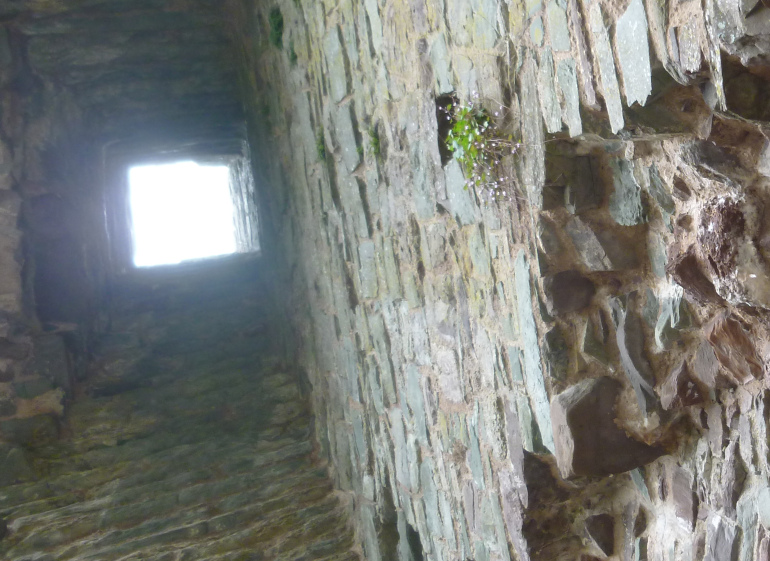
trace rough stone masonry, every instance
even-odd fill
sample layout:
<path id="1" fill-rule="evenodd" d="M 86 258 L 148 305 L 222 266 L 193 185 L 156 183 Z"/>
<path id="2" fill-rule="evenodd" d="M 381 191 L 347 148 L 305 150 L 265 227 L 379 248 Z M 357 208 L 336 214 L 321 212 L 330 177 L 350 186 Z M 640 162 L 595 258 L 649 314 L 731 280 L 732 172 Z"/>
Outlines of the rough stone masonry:
<path id="1" fill-rule="evenodd" d="M 0 552 L 8 559 L 286 559 L 435 561 L 550 560 L 749 561 L 770 559 L 770 493 L 767 434 L 770 337 L 770 10 L 763 0 L 384 0 L 7 1 L 0 8 Z M 118 227 L 126 201 L 120 173 L 126 163 L 162 156 L 240 157 L 252 162 L 255 192 L 245 191 L 239 209 L 258 205 L 261 255 L 154 274 L 125 270 L 126 232 Z M 522 147 L 508 162 L 516 184 L 509 201 L 492 201 L 467 185 L 460 164 L 445 153 L 437 106 L 447 95 L 507 110 L 506 130 Z"/>

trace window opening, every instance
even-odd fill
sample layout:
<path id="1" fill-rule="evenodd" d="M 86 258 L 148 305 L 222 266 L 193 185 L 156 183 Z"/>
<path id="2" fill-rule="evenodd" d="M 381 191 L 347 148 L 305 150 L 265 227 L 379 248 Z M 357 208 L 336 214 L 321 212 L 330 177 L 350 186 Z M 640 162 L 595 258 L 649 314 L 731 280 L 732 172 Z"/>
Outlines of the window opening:
<path id="1" fill-rule="evenodd" d="M 168 164 L 135 166 L 129 169 L 129 201 L 132 225 L 133 247 L 133 261 L 135 266 L 142 267 L 179 263 L 183 261 L 235 253 L 237 248 L 232 199 L 230 187 L 230 168 L 224 165 L 203 165 L 189 161 Z"/>

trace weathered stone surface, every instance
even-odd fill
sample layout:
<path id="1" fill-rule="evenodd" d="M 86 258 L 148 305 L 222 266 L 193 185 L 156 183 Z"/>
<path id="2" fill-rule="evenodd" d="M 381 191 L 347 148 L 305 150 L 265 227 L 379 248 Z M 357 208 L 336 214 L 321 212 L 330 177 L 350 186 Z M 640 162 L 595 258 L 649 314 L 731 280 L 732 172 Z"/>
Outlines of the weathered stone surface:
<path id="1" fill-rule="evenodd" d="M 655 276 L 661 278 L 665 278 L 666 272 L 666 261 L 667 257 L 666 252 L 666 246 L 658 235 L 651 235 L 648 240 L 648 253 L 652 271 Z"/>
<path id="2" fill-rule="evenodd" d="M 592 281 L 577 271 L 572 270 L 560 272 L 544 279 L 543 284 L 549 314 L 556 315 L 579 311 L 589 306 L 596 289 Z"/>
<path id="3" fill-rule="evenodd" d="M 666 493 L 667 499 L 673 506 L 677 517 L 686 524 L 689 529 L 692 530 L 695 522 L 695 507 L 694 494 L 686 471 L 672 462 L 667 464 L 665 484 L 667 489 Z"/>
<path id="4" fill-rule="evenodd" d="M 733 545 L 736 535 L 736 527 L 717 514 L 712 514 L 709 519 L 710 523 L 708 527 L 708 547 L 704 561 L 718 561 L 724 559 L 732 559 Z"/>
<path id="5" fill-rule="evenodd" d="M 333 26 L 327 33 L 324 39 L 324 52 L 326 57 L 331 93 L 332 97 L 335 102 L 341 101 L 348 93 L 348 77 L 344 59 L 345 55 L 342 47 L 339 27 Z"/>
<path id="6" fill-rule="evenodd" d="M 555 51 L 565 52 L 570 50 L 570 38 L 567 20 L 566 12 L 564 8 L 564 3 L 559 0 L 551 0 L 548 4 L 546 10 L 548 21 L 548 27 L 550 44 Z"/>
<path id="7" fill-rule="evenodd" d="M 609 204 L 609 212 L 613 219 L 622 226 L 630 226 L 646 222 L 646 213 L 643 207 L 641 197 L 641 188 L 634 175 L 634 162 L 622 159 L 613 159 L 610 163 L 613 173 L 613 182 L 614 190 L 610 197 Z"/>
<path id="8" fill-rule="evenodd" d="M 625 472 L 650 462 L 665 453 L 662 448 L 647 445 L 628 436 L 615 422 L 615 403 L 621 387 L 617 381 L 607 377 L 584 380 L 555 397 L 551 405 L 551 414 L 554 431 L 557 463 L 562 476 L 566 478 L 585 475 L 605 475 Z"/>
<path id="9" fill-rule="evenodd" d="M 631 106 L 634 102 L 644 105 L 652 89 L 648 39 L 648 29 L 644 6 L 641 0 L 632 0 L 623 15 L 617 20 L 615 28 L 616 38 L 615 42 L 627 106 Z"/>
<path id="10" fill-rule="evenodd" d="M 556 258 L 562 253 L 563 247 L 558 235 L 558 228 L 554 222 L 545 216 L 540 216 L 538 224 L 538 235 L 542 249 L 549 256 Z"/>
<path id="11" fill-rule="evenodd" d="M 580 156 L 569 156 L 558 154 L 554 150 L 546 153 L 546 185 L 544 189 L 544 208 L 548 210 L 564 207 L 572 214 L 578 214 L 597 208 L 601 205 L 603 196 L 601 185 L 597 182 L 593 172 L 593 165 L 590 157 Z"/>
<path id="12" fill-rule="evenodd" d="M 530 38 L 536 46 L 542 46 L 544 41 L 544 35 L 545 35 L 543 22 L 542 17 L 538 16 L 533 19 L 530 25 Z"/>
<path id="13" fill-rule="evenodd" d="M 649 169 L 649 189 L 651 194 L 662 210 L 668 214 L 673 214 L 676 209 L 674 201 L 669 193 L 669 189 L 665 185 L 654 163 Z"/>
<path id="14" fill-rule="evenodd" d="M 610 514 L 599 514 L 588 518 L 585 523 L 588 534 L 600 549 L 606 556 L 610 556 L 614 553 L 615 531 L 615 520 Z"/>
<path id="15" fill-rule="evenodd" d="M 574 245 L 582 259 L 584 265 L 591 271 L 597 271 L 612 270 L 612 264 L 599 240 L 591 227 L 578 217 L 572 217 L 567 223 L 565 229 L 572 240 Z"/>
<path id="16" fill-rule="evenodd" d="M 715 353 L 717 359 L 726 373 L 738 384 L 743 384 L 763 376 L 763 363 L 757 352 L 754 344 L 748 333 L 736 318 L 727 315 L 715 318 L 705 329 L 705 334 Z"/>
<path id="17" fill-rule="evenodd" d="M 604 99 L 609 117 L 610 126 L 613 133 L 617 133 L 624 125 L 618 80 L 615 71 L 615 66 L 608 34 L 605 27 L 600 3 L 591 3 L 588 9 L 588 21 L 595 55 L 598 66 L 601 85 L 601 94 Z"/>
<path id="18" fill-rule="evenodd" d="M 342 160 L 348 173 L 353 172 L 361 161 L 361 156 L 359 153 L 353 121 L 352 106 L 350 103 L 336 108 L 333 116 L 335 131 L 335 137 L 340 147 Z"/>
<path id="19" fill-rule="evenodd" d="M 473 200 L 470 190 L 466 189 L 466 180 L 457 161 L 453 159 L 444 169 L 445 173 L 448 198 L 451 211 L 463 225 L 474 224 L 478 218 L 478 209 Z"/>
<path id="20" fill-rule="evenodd" d="M 661 387 L 659 394 L 661 403 L 664 409 L 672 409 L 696 405 L 704 402 L 705 398 L 701 390 L 693 380 L 687 362 L 683 362 L 682 364 L 672 370 L 668 377 Z"/>
<path id="21" fill-rule="evenodd" d="M 602 312 L 596 312 L 589 317 L 586 328 L 582 345 L 583 351 L 603 364 L 607 364 L 609 359 L 606 345 L 608 337 L 608 330 Z"/>
<path id="22" fill-rule="evenodd" d="M 611 301 L 613 318 L 616 328 L 616 340 L 623 369 L 635 392 L 640 410 L 646 413 L 650 404 L 656 397 L 652 387 L 655 382 L 650 365 L 644 354 L 644 336 L 640 318 L 628 306 L 633 304 L 633 298 L 629 297 L 625 305 L 619 298 Z"/>
<path id="23" fill-rule="evenodd" d="M 540 103 L 546 128 L 549 133 L 554 133 L 560 131 L 562 127 L 561 122 L 561 112 L 554 79 L 555 75 L 553 56 L 550 49 L 545 48 L 541 54 L 538 72 L 538 81 L 540 92 Z M 555 0 L 551 3 L 555 4 Z"/>
<path id="24" fill-rule="evenodd" d="M 569 347 L 562 330 L 559 326 L 555 326 L 544 335 L 544 360 L 549 377 L 555 380 L 562 381 L 566 379 L 569 368 Z"/>
<path id="25" fill-rule="evenodd" d="M 722 301 L 713 284 L 703 271 L 700 262 L 696 256 L 694 247 L 690 247 L 684 252 L 679 254 L 670 252 L 676 252 L 676 246 L 670 246 L 666 270 L 678 284 L 682 286 L 696 301 L 703 303 L 718 303 Z"/>
<path id="26" fill-rule="evenodd" d="M 557 77 L 563 103 L 563 118 L 568 128 L 571 137 L 579 136 L 582 132 L 582 125 L 579 108 L 579 96 L 577 80 L 577 73 L 574 60 L 569 59 L 559 61 L 557 69 Z"/>
<path id="27" fill-rule="evenodd" d="M 524 365 L 524 375 L 527 391 L 534 404 L 535 413 L 543 444 L 547 449 L 553 451 L 554 447 L 551 419 L 548 413 L 548 406 L 549 402 L 540 365 L 540 353 L 537 341 L 537 332 L 532 309 L 532 298 L 529 277 L 529 267 L 524 252 L 521 251 L 515 261 L 515 282 L 516 298 L 523 343 Z"/>
<path id="28" fill-rule="evenodd" d="M 766 258 L 759 253 L 755 240 L 761 235 L 750 200 L 731 197 L 718 197 L 707 202 L 701 211 L 701 218 L 698 226 L 697 237 L 706 264 L 709 268 L 717 293 L 733 305 L 748 305 L 766 309 L 770 308 L 770 271 Z"/>

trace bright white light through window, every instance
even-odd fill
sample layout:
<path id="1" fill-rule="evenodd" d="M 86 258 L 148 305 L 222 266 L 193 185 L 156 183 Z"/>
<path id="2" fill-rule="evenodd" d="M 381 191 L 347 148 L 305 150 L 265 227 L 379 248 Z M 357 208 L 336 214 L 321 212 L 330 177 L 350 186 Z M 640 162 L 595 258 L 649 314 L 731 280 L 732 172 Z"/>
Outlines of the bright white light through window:
<path id="1" fill-rule="evenodd" d="M 170 164 L 134 167 L 129 170 L 129 196 L 133 225 L 134 247 L 134 265 L 140 267 L 178 263 L 185 260 L 235 253 L 236 249 L 232 201 L 229 188 L 229 170 L 227 166 L 204 166 L 189 161 Z"/>

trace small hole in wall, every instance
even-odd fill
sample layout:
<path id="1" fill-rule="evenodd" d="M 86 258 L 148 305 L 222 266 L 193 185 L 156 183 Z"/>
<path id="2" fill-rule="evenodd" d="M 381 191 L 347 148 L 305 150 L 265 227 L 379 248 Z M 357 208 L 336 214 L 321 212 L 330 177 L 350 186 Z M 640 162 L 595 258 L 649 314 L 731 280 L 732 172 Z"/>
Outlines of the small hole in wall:
<path id="1" fill-rule="evenodd" d="M 438 134 L 438 145 L 442 166 L 446 166 L 452 158 L 452 153 L 447 146 L 446 142 L 448 135 L 454 124 L 452 117 L 453 113 L 451 108 L 458 103 L 457 96 L 453 93 L 448 93 L 437 97 L 435 101 L 436 105 L 436 114 Z"/>
<path id="2" fill-rule="evenodd" d="M 129 169 L 129 195 L 133 240 L 133 261 L 135 266 L 142 267 L 179 263 L 183 261 L 235 253 L 237 249 L 232 198 L 230 191 L 228 165 L 203 165 L 190 161 L 166 164 L 138 166 Z"/>

